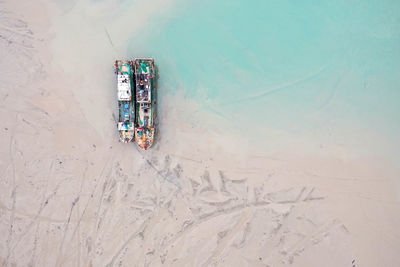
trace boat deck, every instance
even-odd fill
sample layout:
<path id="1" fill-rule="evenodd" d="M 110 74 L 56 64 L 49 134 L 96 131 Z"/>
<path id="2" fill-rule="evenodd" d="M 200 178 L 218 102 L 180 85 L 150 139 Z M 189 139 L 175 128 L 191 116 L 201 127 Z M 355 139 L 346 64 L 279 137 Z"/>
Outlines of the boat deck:
<path id="1" fill-rule="evenodd" d="M 151 103 L 152 101 L 153 73 L 154 75 L 153 64 L 153 59 L 136 59 L 134 63 L 135 70 L 136 76 L 136 101 L 139 103 Z"/>
<path id="2" fill-rule="evenodd" d="M 151 104 L 145 103 L 140 103 L 138 107 L 137 116 L 138 114 L 137 119 L 139 127 L 153 127 L 153 109 Z"/>
<path id="3" fill-rule="evenodd" d="M 150 76 L 147 74 L 136 74 L 136 98 L 138 103 L 150 103 L 151 101 L 151 85 L 152 87 Z"/>

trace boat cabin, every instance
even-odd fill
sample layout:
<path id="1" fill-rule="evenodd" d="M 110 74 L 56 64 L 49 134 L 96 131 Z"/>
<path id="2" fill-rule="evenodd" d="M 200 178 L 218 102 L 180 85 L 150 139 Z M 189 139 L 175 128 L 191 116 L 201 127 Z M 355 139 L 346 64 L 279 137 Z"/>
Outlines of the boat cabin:
<path id="1" fill-rule="evenodd" d="M 138 103 L 151 103 L 151 82 L 150 78 L 148 74 L 138 73 L 140 74 L 136 74 L 136 98 Z"/>
<path id="2" fill-rule="evenodd" d="M 129 74 L 118 74 L 117 77 L 118 98 L 119 101 L 127 101 L 131 100 L 132 95 L 131 88 L 131 84 Z"/>

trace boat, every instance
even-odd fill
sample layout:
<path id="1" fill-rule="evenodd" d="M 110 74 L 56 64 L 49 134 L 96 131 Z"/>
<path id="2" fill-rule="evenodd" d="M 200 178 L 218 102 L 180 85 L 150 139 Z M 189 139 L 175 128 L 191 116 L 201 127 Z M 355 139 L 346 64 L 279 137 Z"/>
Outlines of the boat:
<path id="1" fill-rule="evenodd" d="M 154 140 L 155 130 L 156 101 L 155 75 L 154 60 L 150 58 L 139 58 L 134 60 L 134 67 L 136 86 L 136 111 L 135 136 L 135 140 L 139 148 L 143 150 L 148 150 L 152 145 Z"/>
<path id="2" fill-rule="evenodd" d="M 130 143 L 134 138 L 135 128 L 134 130 L 135 118 L 135 104 L 134 97 L 135 99 L 134 88 L 134 73 L 133 62 L 130 60 L 115 60 L 115 70 L 117 77 L 117 88 L 118 100 L 119 118 L 118 122 L 119 140 L 124 143 Z"/>

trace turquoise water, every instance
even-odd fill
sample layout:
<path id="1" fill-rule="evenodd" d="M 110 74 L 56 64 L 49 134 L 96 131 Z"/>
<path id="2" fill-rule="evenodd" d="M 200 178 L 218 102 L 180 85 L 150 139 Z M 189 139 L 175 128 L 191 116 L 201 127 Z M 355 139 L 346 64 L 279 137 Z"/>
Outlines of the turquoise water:
<path id="1" fill-rule="evenodd" d="M 216 113 L 216 119 L 224 121 L 232 129 L 240 131 L 247 127 L 253 132 L 260 132 L 268 136 L 268 129 L 289 133 L 295 136 L 324 135 L 329 127 L 336 131 L 337 136 L 349 133 L 349 138 L 370 132 L 389 140 L 386 144 L 400 148 L 397 136 L 400 131 L 400 1 L 282 1 L 206 0 L 190 2 L 177 1 L 172 8 L 154 18 L 152 22 L 130 39 L 128 55 L 132 56 L 141 55 L 154 57 L 160 70 L 160 93 L 173 94 L 182 90 L 186 97 L 199 103 L 203 112 Z"/>

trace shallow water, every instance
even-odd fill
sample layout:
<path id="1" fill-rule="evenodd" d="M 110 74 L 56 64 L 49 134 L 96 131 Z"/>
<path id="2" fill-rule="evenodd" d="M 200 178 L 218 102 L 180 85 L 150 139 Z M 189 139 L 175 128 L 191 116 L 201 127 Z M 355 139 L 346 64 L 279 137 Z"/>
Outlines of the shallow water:
<path id="1" fill-rule="evenodd" d="M 396 1 L 359 1 L 355 2 L 341 1 L 307 1 L 299 3 L 294 1 L 236 1 L 208 0 L 188 3 L 181 1 L 176 2 L 171 10 L 153 18 L 151 22 L 131 37 L 129 44 L 128 55 L 149 55 L 155 57 L 160 70 L 160 93 L 175 93 L 183 90 L 186 97 L 199 103 L 202 111 L 214 114 L 222 127 L 227 127 L 239 134 L 246 131 L 246 138 L 259 140 L 264 137 L 265 142 L 274 142 L 275 136 L 287 135 L 282 139 L 312 139 L 333 143 L 365 143 L 356 148 L 374 153 L 384 146 L 384 154 L 393 146 L 400 147 L 396 136 L 400 129 L 400 89 L 400 52 L 399 48 L 400 34 L 400 4 Z"/>

